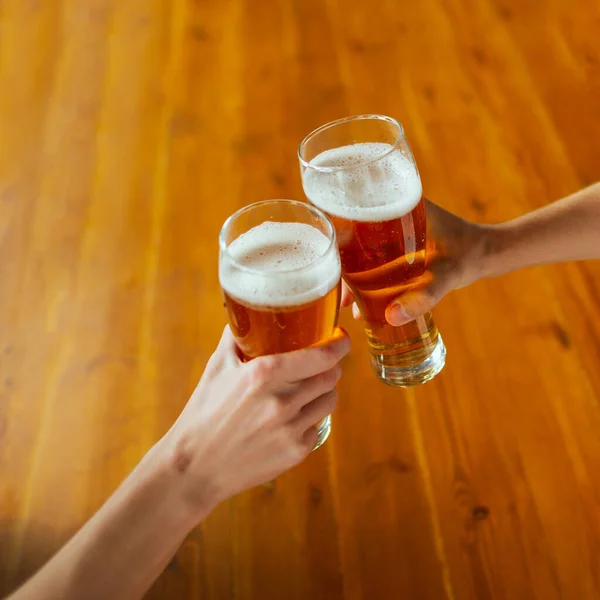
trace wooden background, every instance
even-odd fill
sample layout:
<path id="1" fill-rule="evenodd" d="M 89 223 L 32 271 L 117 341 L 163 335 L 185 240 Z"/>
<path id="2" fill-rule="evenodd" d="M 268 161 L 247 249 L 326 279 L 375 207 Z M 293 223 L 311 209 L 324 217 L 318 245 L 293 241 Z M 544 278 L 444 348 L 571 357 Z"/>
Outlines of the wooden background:
<path id="1" fill-rule="evenodd" d="M 381 111 L 404 122 L 430 198 L 470 219 L 492 222 L 513 217 L 600 179 L 600 5 L 590 0 L 99 0 L 0 0 L 0 591 L 6 593 L 41 565 L 99 506 L 178 415 L 216 343 L 224 321 L 217 278 L 217 234 L 224 219 L 241 205 L 264 198 L 302 196 L 295 151 L 300 138 L 323 122 L 353 113 Z M 413 392 L 388 389 L 371 375 L 359 326 L 343 316 L 356 341 L 341 384 L 341 399 L 329 444 L 289 475 L 224 504 L 190 536 L 148 596 L 152 599 L 327 600 L 593 600 L 600 596 L 600 263 L 540 268 L 481 283 L 448 297 L 435 312 L 449 351 L 446 370 L 435 381 Z"/>

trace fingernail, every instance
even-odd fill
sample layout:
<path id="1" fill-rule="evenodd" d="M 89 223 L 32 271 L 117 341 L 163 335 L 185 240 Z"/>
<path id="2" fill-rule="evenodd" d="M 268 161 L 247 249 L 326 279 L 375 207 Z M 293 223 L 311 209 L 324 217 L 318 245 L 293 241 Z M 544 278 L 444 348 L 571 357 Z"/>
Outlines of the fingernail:
<path id="1" fill-rule="evenodd" d="M 386 310 L 386 319 L 388 323 L 394 326 L 399 326 L 409 322 L 411 318 L 400 303 L 394 303 Z"/>

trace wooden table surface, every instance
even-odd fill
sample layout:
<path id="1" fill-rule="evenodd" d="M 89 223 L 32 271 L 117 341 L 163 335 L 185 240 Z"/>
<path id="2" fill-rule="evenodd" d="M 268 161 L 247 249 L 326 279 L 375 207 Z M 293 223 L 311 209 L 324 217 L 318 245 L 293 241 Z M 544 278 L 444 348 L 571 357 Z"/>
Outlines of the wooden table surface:
<path id="1" fill-rule="evenodd" d="M 589 0 L 278 0 L 0 0 L 0 591 L 5 594 L 40 566 L 101 504 L 178 415 L 216 343 L 225 320 L 217 278 L 217 235 L 224 218 L 244 204 L 265 198 L 302 196 L 295 150 L 302 137 L 321 123 L 349 114 L 378 111 L 403 121 L 430 198 L 470 219 L 491 222 L 511 218 L 600 179 L 600 5 Z M 371 374 L 359 324 L 342 319 L 356 340 L 341 383 L 333 434 L 326 446 L 277 482 L 228 501 L 191 534 L 148 596 L 152 599 L 327 600 L 588 600 L 600 598 L 600 263 L 582 263 L 539 268 L 480 283 L 447 297 L 435 312 L 448 349 L 447 369 L 434 382 L 410 392 L 385 387 Z"/>

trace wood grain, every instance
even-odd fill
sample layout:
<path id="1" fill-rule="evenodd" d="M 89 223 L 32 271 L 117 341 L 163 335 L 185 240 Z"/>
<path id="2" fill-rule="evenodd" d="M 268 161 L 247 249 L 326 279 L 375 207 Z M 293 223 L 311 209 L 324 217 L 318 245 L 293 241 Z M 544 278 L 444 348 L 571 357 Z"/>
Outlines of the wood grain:
<path id="1" fill-rule="evenodd" d="M 467 218 L 491 222 L 515 216 L 600 179 L 600 4 L 581 0 L 441 0 L 303 1 L 253 2 L 249 0 L 0 0 L 0 592 L 7 593 L 40 566 L 100 505 L 179 413 L 214 347 L 224 322 L 216 271 L 216 239 L 222 221 L 241 205 L 264 198 L 302 197 L 295 152 L 301 137 L 323 122 L 352 113 L 382 112 L 404 122 L 430 198 Z M 445 299 L 435 313 L 450 354 L 443 375 L 418 390 L 397 391 L 374 381 L 358 324 L 342 319 L 356 340 L 346 368 L 332 437 L 324 449 L 272 485 L 253 490 L 225 504 L 191 534 L 148 596 L 153 599 L 472 600 L 591 600 L 600 597 L 600 264 L 584 263 L 540 268 L 477 284 Z"/>

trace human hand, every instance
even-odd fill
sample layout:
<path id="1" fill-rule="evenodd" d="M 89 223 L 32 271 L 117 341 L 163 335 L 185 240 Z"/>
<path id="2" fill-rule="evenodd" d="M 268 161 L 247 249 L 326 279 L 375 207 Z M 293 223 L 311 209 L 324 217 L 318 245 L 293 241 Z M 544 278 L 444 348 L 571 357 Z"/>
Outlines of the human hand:
<path id="1" fill-rule="evenodd" d="M 386 319 L 392 326 L 401 326 L 432 310 L 435 305 L 450 291 L 470 285 L 483 275 L 483 260 L 486 254 L 487 234 L 489 227 L 467 221 L 438 206 L 426 199 L 427 221 L 427 246 L 426 271 L 413 288 L 396 298 L 386 309 Z M 353 302 L 352 292 L 344 282 L 342 297 L 342 306 L 350 306 Z M 353 304 L 353 316 L 360 320 L 361 316 L 358 306 Z"/>
<path id="2" fill-rule="evenodd" d="M 245 364 L 240 360 L 232 333 L 228 326 L 196 389 L 179 418 L 161 442 L 174 471 L 178 473 L 185 504 L 199 519 L 222 500 L 246 489 L 268 481 L 301 462 L 313 448 L 317 440 L 317 424 L 334 410 L 337 399 L 336 384 L 341 374 L 340 360 L 349 352 L 350 344 L 348 336 L 341 329 L 328 341 L 318 346 L 283 354 L 259 357 Z"/>

